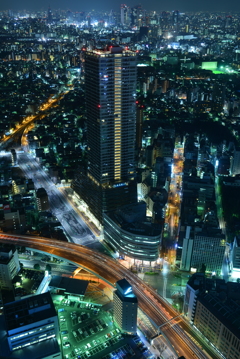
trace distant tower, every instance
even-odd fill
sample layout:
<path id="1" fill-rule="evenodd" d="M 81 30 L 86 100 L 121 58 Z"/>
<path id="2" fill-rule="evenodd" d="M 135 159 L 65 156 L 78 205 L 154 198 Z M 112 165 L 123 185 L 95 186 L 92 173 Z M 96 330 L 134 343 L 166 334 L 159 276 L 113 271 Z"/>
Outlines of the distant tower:
<path id="1" fill-rule="evenodd" d="M 173 11 L 172 15 L 172 19 L 173 25 L 177 25 L 179 21 L 179 12 L 180 11 L 176 10 L 174 11 Z"/>
<path id="2" fill-rule="evenodd" d="M 52 21 L 52 12 L 49 4 L 48 10 L 48 14 L 47 19 L 48 23 L 51 23 Z"/>
<path id="3" fill-rule="evenodd" d="M 109 17 L 109 24 L 113 24 L 114 23 L 113 10 L 110 10 Z"/>
<path id="4" fill-rule="evenodd" d="M 179 28 L 179 12 L 180 11 L 177 10 L 173 11 L 172 16 L 172 22 L 174 29 L 174 30 L 178 32 Z"/>
<path id="5" fill-rule="evenodd" d="M 121 4 L 121 23 L 122 25 L 126 25 L 126 24 L 128 21 L 128 9 L 127 5 L 123 4 Z"/>

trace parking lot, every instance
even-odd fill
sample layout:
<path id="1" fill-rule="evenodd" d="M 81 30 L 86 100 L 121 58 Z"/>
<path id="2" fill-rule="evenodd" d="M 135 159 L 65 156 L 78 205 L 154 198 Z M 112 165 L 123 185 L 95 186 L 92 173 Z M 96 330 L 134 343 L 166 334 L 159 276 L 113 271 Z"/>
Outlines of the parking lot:
<path id="1" fill-rule="evenodd" d="M 62 345 L 63 358 L 72 359 L 84 359 L 89 358 L 98 359 L 102 358 L 106 359 L 115 358 L 137 358 L 144 357 L 143 352 L 148 348 L 139 347 L 134 340 L 135 337 L 123 334 L 114 321 L 110 312 L 103 310 L 101 305 L 94 303 L 84 301 L 80 302 L 78 301 L 74 302 L 64 297 L 58 304 L 57 308 L 60 327 L 60 334 Z"/>

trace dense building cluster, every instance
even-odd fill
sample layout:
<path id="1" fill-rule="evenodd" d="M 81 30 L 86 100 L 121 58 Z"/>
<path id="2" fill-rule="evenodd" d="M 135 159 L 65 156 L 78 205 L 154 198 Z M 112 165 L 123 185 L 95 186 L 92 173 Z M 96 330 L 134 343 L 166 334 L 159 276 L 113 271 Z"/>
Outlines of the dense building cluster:
<path id="1" fill-rule="evenodd" d="M 240 204 L 240 17 L 239 13 L 183 13 L 179 11 L 146 11 L 141 5 L 131 6 L 121 4 L 119 10 L 79 12 L 54 10 L 40 12 L 0 12 L 0 138 L 1 142 L 0 165 L 0 229 L 17 234 L 34 234 L 74 241 L 68 231 L 66 223 L 73 229 L 74 235 L 82 238 L 85 229 L 78 230 L 76 216 L 72 221 L 69 208 L 47 187 L 40 186 L 36 168 L 33 177 L 27 179 L 29 166 L 22 163 L 20 152 L 27 151 L 44 173 L 45 183 L 60 187 L 69 206 L 74 203 L 89 227 L 97 226 L 105 247 L 113 255 L 132 264 L 136 272 L 143 270 L 148 262 L 150 270 L 159 268 L 160 258 L 167 259 L 171 267 L 188 273 L 197 272 L 188 282 L 184 303 L 184 314 L 213 345 L 228 359 L 238 358 L 239 346 L 239 284 L 231 282 L 240 276 L 239 248 Z M 123 279 L 118 282 L 115 294 L 115 319 L 122 329 L 135 334 L 137 301 L 128 283 Z M 11 287 L 11 281 L 20 269 L 16 253 L 2 250 L 0 278 L 2 287 Z M 53 214 L 55 207 L 61 207 L 60 221 Z M 59 336 L 55 323 L 49 333 Z M 6 318 L 13 309 L 14 305 L 5 308 Z M 9 331 L 8 340 L 11 351 L 13 342 Z M 7 268 L 8 277 L 3 278 L 3 268 Z M 29 299 L 22 304 L 29 307 Z M 53 311 L 54 323 L 58 319 Z M 177 295 L 183 300 L 183 292 Z"/>

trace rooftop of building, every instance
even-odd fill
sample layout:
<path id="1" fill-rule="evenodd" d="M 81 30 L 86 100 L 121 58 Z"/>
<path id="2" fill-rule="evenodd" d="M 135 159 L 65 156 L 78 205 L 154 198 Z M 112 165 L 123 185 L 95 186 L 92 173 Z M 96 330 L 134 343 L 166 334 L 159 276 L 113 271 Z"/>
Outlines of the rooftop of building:
<path id="1" fill-rule="evenodd" d="M 124 292 L 128 290 L 131 286 L 129 282 L 124 278 L 116 282 L 117 288 L 118 286 L 120 290 L 121 289 Z"/>
<path id="2" fill-rule="evenodd" d="M 143 236 L 151 236 L 153 237 L 161 235 L 162 226 L 159 224 L 155 224 L 149 221 L 146 216 L 146 203 L 142 201 L 141 202 L 135 203 L 120 207 L 120 208 L 113 212 L 107 212 L 108 217 L 112 219 L 119 227 L 126 231 L 136 235 Z"/>
<path id="3" fill-rule="evenodd" d="M 221 292 L 217 296 L 216 293 L 211 293 L 203 294 L 198 297 L 198 301 L 204 305 L 209 311 L 225 325 L 236 337 L 240 339 L 240 305 L 235 301 L 226 297 L 225 293 Z"/>
<path id="4" fill-rule="evenodd" d="M 40 321 L 57 315 L 50 293 L 46 291 L 46 293 L 41 294 L 31 297 L 26 298 L 13 302 L 4 305 L 4 314 L 6 326 L 6 331 L 10 332 L 15 329 L 23 327 L 32 323 Z"/>
<path id="5" fill-rule="evenodd" d="M 93 51 L 87 51 L 86 54 L 93 54 L 102 56 L 118 54 L 134 56 L 137 54 L 133 51 L 131 51 L 126 48 L 125 48 L 118 46 L 114 45 L 110 45 L 105 48 L 101 49 L 102 48 L 96 49 L 91 50 Z"/>
<path id="6" fill-rule="evenodd" d="M 15 251 L 16 250 L 14 246 L 3 246 L 5 247 L 0 247 L 0 264 L 6 264 L 12 259 L 13 255 L 13 254 Z"/>
<path id="7" fill-rule="evenodd" d="M 127 296 L 123 295 L 121 292 L 117 291 L 113 292 L 124 302 L 134 303 L 138 303 L 138 299 L 137 298 L 134 294 L 133 292 L 131 295 Z"/>
<path id="8" fill-rule="evenodd" d="M 85 295 L 88 285 L 88 281 L 71 278 L 58 276 L 56 275 L 57 276 L 52 276 L 52 278 L 49 284 L 49 287 L 53 287 L 58 289 L 62 289 L 64 292 L 73 294 L 74 295 L 81 295 L 81 296 Z"/>
<path id="9" fill-rule="evenodd" d="M 211 278 L 206 277 L 204 273 L 198 272 L 192 275 L 189 280 L 187 284 L 193 288 L 195 290 L 199 289 L 199 292 L 204 294 L 207 293 L 214 293 L 218 295 L 222 294 L 221 295 L 221 297 L 226 299 L 227 298 L 235 300 L 240 303 L 240 283 L 232 282 L 226 282 L 224 281 L 226 280 L 213 277 Z"/>
<path id="10" fill-rule="evenodd" d="M 116 295 L 123 300 L 126 301 L 137 303 L 137 298 L 134 293 L 133 293 L 131 284 L 124 278 L 116 282 L 116 286 L 117 290 L 115 292 Z"/>
<path id="11" fill-rule="evenodd" d="M 6 328 L 4 321 L 4 317 L 3 314 L 0 318 L 0 341 L 1 345 L 0 346 L 0 358 L 3 359 L 30 359 L 28 358 L 35 359 L 44 358 L 51 355 L 52 357 L 55 353 L 57 354 L 60 350 L 57 339 L 55 338 L 48 339 L 47 341 L 43 341 L 23 348 L 12 352 L 9 351 L 9 347 L 7 337 L 5 332 Z"/>
<path id="12" fill-rule="evenodd" d="M 45 188 L 41 188 L 43 187 L 39 188 L 38 187 L 36 194 L 37 198 L 46 197 L 47 196 L 47 192 L 46 192 Z"/>

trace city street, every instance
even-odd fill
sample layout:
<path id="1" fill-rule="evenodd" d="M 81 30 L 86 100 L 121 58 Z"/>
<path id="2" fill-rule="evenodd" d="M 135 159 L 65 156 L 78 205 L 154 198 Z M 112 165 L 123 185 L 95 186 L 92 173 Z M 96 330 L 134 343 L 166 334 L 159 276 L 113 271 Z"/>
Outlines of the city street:
<path id="1" fill-rule="evenodd" d="M 138 277 L 155 289 L 159 294 L 172 303 L 172 297 L 177 294 L 181 295 L 185 294 L 186 283 L 188 282 L 189 278 L 189 273 L 175 272 L 168 270 L 162 270 L 164 271 L 159 271 L 159 273 L 155 275 L 150 275 L 142 273 L 138 273 Z"/>
<path id="2" fill-rule="evenodd" d="M 184 355 L 187 359 L 191 359 L 195 358 L 204 359 L 210 358 L 215 359 L 219 358 L 218 354 L 212 347 L 207 345 L 198 334 L 193 329 L 169 304 L 166 300 L 157 294 L 155 290 L 145 283 L 139 278 L 115 260 L 97 252 L 91 250 L 85 246 L 77 246 L 76 244 L 60 241 L 55 241 L 47 238 L 1 234 L 1 241 L 9 243 L 10 241 L 14 244 L 20 245 L 42 251 L 78 263 L 101 277 L 113 288 L 117 280 L 124 278 L 128 280 L 138 298 L 139 308 L 158 326 L 164 325 L 161 331 L 167 338 L 179 356 Z M 165 326 L 165 323 L 176 317 L 179 319 L 172 321 Z M 199 341 L 199 345 L 196 344 L 195 340 Z M 201 349 L 203 346 L 204 350 Z"/>
<path id="3" fill-rule="evenodd" d="M 58 190 L 58 189 L 45 172 L 35 159 L 29 155 L 22 151 L 18 151 L 17 154 L 18 160 L 18 164 L 26 176 L 28 178 L 32 178 L 36 188 L 44 187 L 48 193 L 50 206 L 52 212 L 57 218 L 61 224 L 69 241 L 89 247 L 93 249 L 99 249 L 103 251 L 102 245 L 97 239 L 95 235 L 88 227 L 77 212 L 72 207 L 67 199 L 62 192 Z"/>
<path id="4" fill-rule="evenodd" d="M 178 231 L 179 218 L 181 202 L 181 190 L 182 182 L 183 160 L 183 151 L 184 151 L 183 147 L 178 145 L 174 150 L 174 154 L 172 167 L 171 180 L 170 188 L 168 196 L 168 205 L 166 213 L 165 222 L 164 238 L 166 247 L 166 249 L 174 249 L 177 241 Z M 168 252 L 169 262 L 173 264 L 175 263 L 175 258 L 172 258 L 172 252 L 170 256 Z"/>

